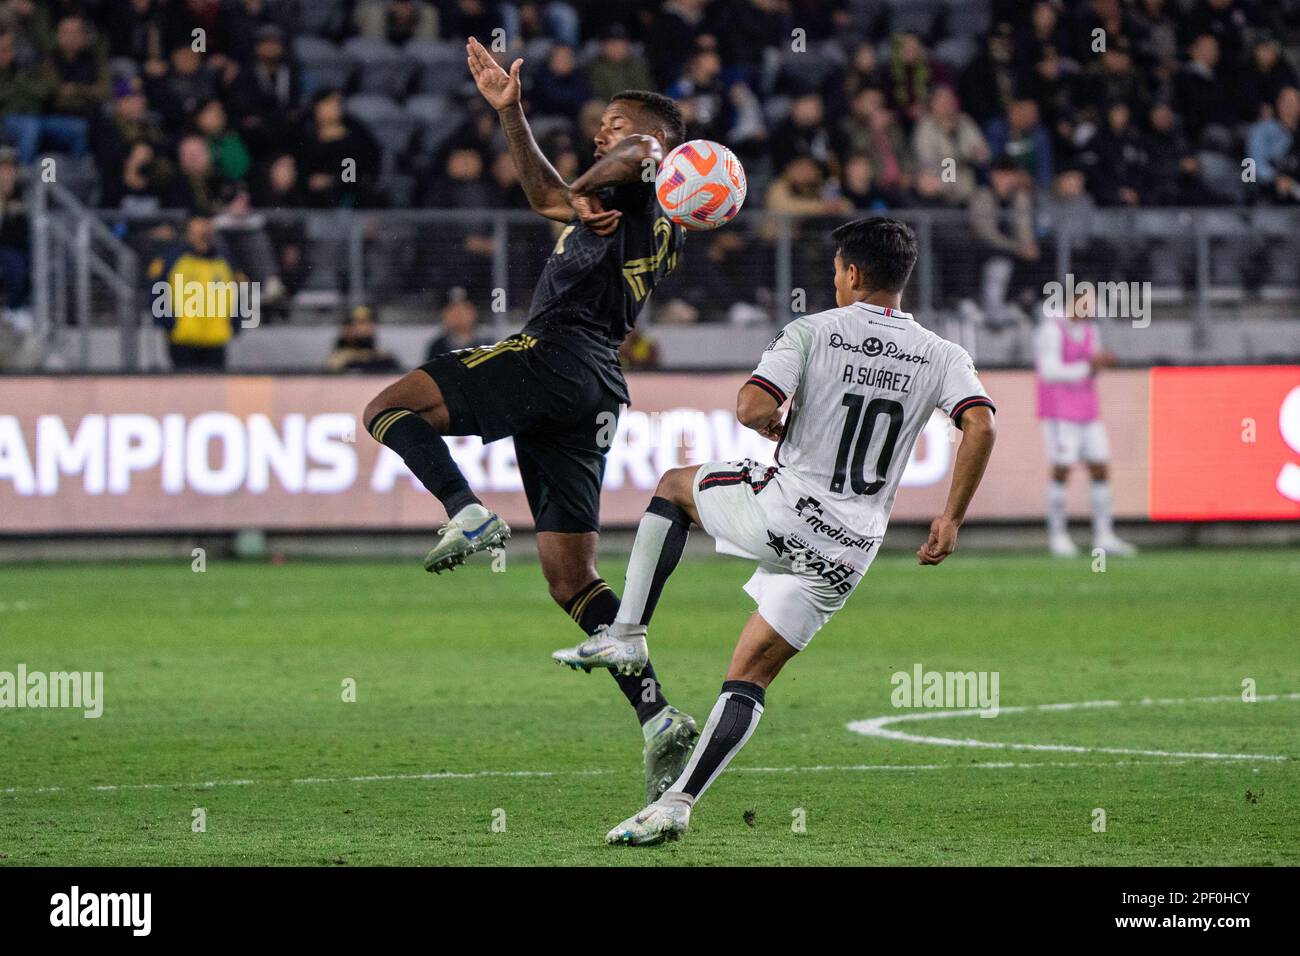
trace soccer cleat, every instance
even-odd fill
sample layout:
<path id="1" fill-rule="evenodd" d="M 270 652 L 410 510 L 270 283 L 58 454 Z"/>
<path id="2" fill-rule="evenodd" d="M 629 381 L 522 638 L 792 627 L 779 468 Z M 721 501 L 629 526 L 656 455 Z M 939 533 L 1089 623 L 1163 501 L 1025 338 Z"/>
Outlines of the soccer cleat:
<path id="1" fill-rule="evenodd" d="M 606 844 L 635 846 L 650 845 L 678 839 L 688 828 L 691 807 L 685 802 L 654 802 L 636 815 L 622 822 L 606 835 Z"/>
<path id="2" fill-rule="evenodd" d="M 1051 555 L 1058 558 L 1072 558 L 1078 556 L 1079 552 L 1077 547 L 1067 535 L 1052 535 L 1049 540 L 1049 547 Z"/>
<path id="3" fill-rule="evenodd" d="M 438 531 L 442 541 L 424 557 L 424 567 L 426 571 L 437 573 L 455 568 L 463 563 L 469 555 L 504 543 L 512 535 L 509 526 L 497 515 L 489 511 L 480 504 L 473 504 L 462 509 Z"/>
<path id="4" fill-rule="evenodd" d="M 696 723 L 692 717 L 671 706 L 666 706 L 642 727 L 645 743 L 643 752 L 647 803 L 655 803 L 679 777 L 688 762 L 699 733 Z"/>
<path id="5" fill-rule="evenodd" d="M 1113 535 L 1097 539 L 1093 543 L 1094 549 L 1099 549 L 1108 555 L 1127 557 L 1136 555 L 1138 550 L 1135 546 Z"/>
<path id="6" fill-rule="evenodd" d="M 555 651 L 552 656 L 557 663 L 589 672 L 595 667 L 605 667 L 623 674 L 631 675 L 640 674 L 648 662 L 648 650 L 645 638 L 646 629 L 644 625 L 627 625 L 614 624 L 601 626 L 582 643 L 574 647 Z"/>

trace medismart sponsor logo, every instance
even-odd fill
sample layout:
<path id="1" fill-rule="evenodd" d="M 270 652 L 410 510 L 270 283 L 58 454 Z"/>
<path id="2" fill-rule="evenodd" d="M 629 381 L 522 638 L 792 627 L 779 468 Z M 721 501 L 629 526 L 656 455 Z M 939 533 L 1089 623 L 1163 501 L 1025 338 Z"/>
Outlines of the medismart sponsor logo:
<path id="1" fill-rule="evenodd" d="M 28 671 L 26 665 L 19 663 L 16 672 L 0 671 L 0 709 L 48 708 L 53 709 L 81 709 L 85 718 L 92 719 L 100 717 L 103 712 L 103 672 L 52 672 Z"/>
<path id="2" fill-rule="evenodd" d="M 151 893 L 82 893 L 78 885 L 73 885 L 68 893 L 57 893 L 51 896 L 50 925 L 56 927 L 129 927 L 137 937 L 150 935 L 151 929 Z"/>

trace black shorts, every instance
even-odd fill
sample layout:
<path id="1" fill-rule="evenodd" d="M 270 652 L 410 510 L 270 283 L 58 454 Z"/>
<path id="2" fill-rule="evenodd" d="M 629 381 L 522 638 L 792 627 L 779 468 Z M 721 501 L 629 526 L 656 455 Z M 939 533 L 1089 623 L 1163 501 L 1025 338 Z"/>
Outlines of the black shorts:
<path id="1" fill-rule="evenodd" d="M 618 422 L 620 402 L 590 366 L 573 353 L 550 342 L 520 333 L 491 346 L 447 352 L 420 367 L 437 382 L 450 416 L 450 435 L 480 435 L 485 443 L 513 435 L 519 469 L 536 530 L 570 533 L 599 531 L 599 501 L 606 456 Z"/>

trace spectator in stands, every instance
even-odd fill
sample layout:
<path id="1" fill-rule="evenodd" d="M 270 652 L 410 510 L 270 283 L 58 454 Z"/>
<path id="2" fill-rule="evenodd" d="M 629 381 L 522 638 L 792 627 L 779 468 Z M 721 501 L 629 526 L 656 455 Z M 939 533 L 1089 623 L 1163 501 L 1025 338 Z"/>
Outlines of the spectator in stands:
<path id="1" fill-rule="evenodd" d="M 227 197 L 224 186 L 214 169 L 212 152 L 206 140 L 201 135 L 191 134 L 182 138 L 177 149 L 179 172 L 168 192 L 167 204 L 169 208 L 181 208 L 202 217 L 216 216 Z"/>
<path id="2" fill-rule="evenodd" d="M 627 27 L 622 24 L 614 23 L 606 27 L 599 45 L 597 54 L 585 68 L 593 97 L 603 102 L 612 98 L 615 93 L 628 89 L 652 89 L 654 84 L 649 68 L 644 59 L 636 53 L 629 39 Z"/>
<path id="3" fill-rule="evenodd" d="M 817 93 L 809 93 L 795 99 L 791 105 L 790 115 L 774 132 L 771 144 L 773 167 L 784 170 L 795 157 L 806 156 L 827 167 L 834 161 L 831 136 L 824 123 L 824 110 L 822 96 Z"/>
<path id="4" fill-rule="evenodd" d="M 50 71 L 25 69 L 17 62 L 17 36 L 12 32 L 0 32 L 0 112 L 5 136 L 16 145 L 19 161 L 25 166 L 37 157 L 43 138 L 47 138 L 74 152 L 80 136 L 80 150 L 85 150 L 85 123 L 80 121 L 42 115 L 53 90 L 53 78 Z"/>
<path id="5" fill-rule="evenodd" d="M 645 43 L 645 47 L 655 82 L 655 88 L 667 88 L 683 71 L 690 57 L 696 49 L 696 39 L 704 30 L 708 0 L 666 0 L 655 15 Z"/>
<path id="6" fill-rule="evenodd" d="M 1199 161 L 1182 130 L 1175 112 L 1167 102 L 1158 102 L 1151 108 L 1148 119 L 1150 130 L 1147 141 L 1150 205 L 1161 206 L 1193 205 L 1202 201 L 1199 179 L 1200 173 Z"/>
<path id="7" fill-rule="evenodd" d="M 1126 102 L 1120 101 L 1111 104 L 1106 112 L 1104 126 L 1089 142 L 1083 154 L 1089 176 L 1089 190 L 1102 206 L 1137 206 L 1142 204 L 1142 196 L 1149 174 L 1149 158 L 1144 137 L 1131 121 L 1131 110 Z"/>
<path id="8" fill-rule="evenodd" d="M 899 194 L 882 188 L 875 182 L 874 171 L 870 158 L 865 154 L 853 154 L 846 159 L 843 166 L 841 194 L 851 205 L 853 210 L 883 213 L 892 207 L 903 205 L 903 199 Z"/>
<path id="9" fill-rule="evenodd" d="M 973 195 L 977 184 L 977 170 L 987 164 L 991 158 L 989 148 L 979 127 L 971 117 L 961 112 L 957 97 L 950 87 L 940 86 L 932 93 L 929 110 L 917 124 L 912 135 L 912 150 L 918 167 L 940 175 L 949 202 L 965 205 Z"/>
<path id="10" fill-rule="evenodd" d="M 261 39 L 268 27 L 281 37 L 295 26 L 292 5 L 274 0 L 227 0 L 218 13 L 216 30 L 217 48 L 229 58 L 239 63 L 242 70 L 253 63 Z"/>
<path id="11" fill-rule="evenodd" d="M 337 89 L 317 93 L 298 159 L 299 171 L 305 182 L 309 205 L 319 208 L 369 207 L 381 204 L 382 197 L 376 185 L 380 170 L 380 150 L 368 131 L 345 118 L 343 96 Z"/>
<path id="12" fill-rule="evenodd" d="M 1178 110 L 1184 121 L 1185 128 L 1193 143 L 1201 144 L 1204 132 L 1221 137 L 1229 137 L 1228 130 L 1237 120 L 1238 109 L 1232 79 L 1220 68 L 1220 46 L 1215 37 L 1207 33 L 1197 37 L 1190 47 L 1188 61 L 1175 79 L 1175 93 Z"/>
<path id="13" fill-rule="evenodd" d="M 490 172 L 492 183 L 496 191 L 495 200 L 492 204 L 495 208 L 512 209 L 525 209 L 530 208 L 527 196 L 521 185 L 513 159 L 507 150 L 497 154 L 491 163 Z"/>
<path id="14" fill-rule="evenodd" d="M 883 79 L 877 56 L 875 45 L 870 42 L 863 42 L 854 49 L 852 58 L 840 85 L 840 95 L 832 105 L 833 112 L 844 113 L 848 111 L 849 105 L 863 89 L 882 89 Z"/>
<path id="15" fill-rule="evenodd" d="M 692 56 L 685 74 L 667 90 L 667 95 L 678 102 L 687 125 L 687 138 L 721 139 L 726 132 L 725 117 L 727 90 L 721 78 L 722 62 L 716 50 L 706 49 L 698 51 Z"/>
<path id="16" fill-rule="evenodd" d="M 985 132 L 991 155 L 995 158 L 1008 158 L 1025 171 L 1040 188 L 1050 188 L 1053 177 L 1053 158 L 1050 136 L 1040 121 L 1038 107 L 1034 100 L 1019 98 L 1012 101 L 1005 116 L 997 118 L 987 125 Z"/>
<path id="17" fill-rule="evenodd" d="M 1134 55 L 1140 67 L 1162 88 L 1166 86 L 1176 70 L 1179 51 L 1176 22 L 1170 12 L 1168 0 L 1142 0 L 1130 13 L 1133 27 Z"/>
<path id="18" fill-rule="evenodd" d="M 456 350 L 479 347 L 493 344 L 494 338 L 478 328 L 478 311 L 463 287 L 457 286 L 450 290 L 445 304 L 440 313 L 441 330 L 429 343 L 426 350 L 426 362 L 439 355 Z"/>
<path id="19" fill-rule="evenodd" d="M 1210 36 L 1215 39 L 1225 61 L 1235 64 L 1240 61 L 1244 48 L 1245 32 L 1252 24 L 1253 18 L 1246 4 L 1237 0 L 1199 0 L 1192 10 L 1183 14 L 1180 19 L 1185 43 L 1202 36 Z"/>
<path id="20" fill-rule="evenodd" d="M 557 44 L 551 49 L 544 67 L 537 76 L 530 98 L 530 106 L 537 114 L 562 116 L 575 121 L 582 106 L 591 98 L 591 89 L 585 74 L 577 68 L 577 61 L 573 48 L 563 44 Z"/>
<path id="21" fill-rule="evenodd" d="M 94 150 L 97 164 L 103 178 L 110 179 L 118 174 L 134 144 L 145 141 L 157 154 L 166 148 L 167 138 L 150 114 L 142 83 L 138 77 L 122 77 L 115 82 L 113 107 L 110 115 L 96 124 Z"/>
<path id="22" fill-rule="evenodd" d="M 903 33 L 893 37 L 891 56 L 886 69 L 886 89 L 890 106 L 903 124 L 909 128 L 922 116 L 936 86 L 951 85 L 952 78 L 945 64 L 930 59 L 919 37 L 913 33 Z"/>
<path id="23" fill-rule="evenodd" d="M 250 197 L 253 207 L 262 210 L 291 209 L 305 206 L 306 198 L 300 184 L 296 160 L 292 153 L 280 151 L 269 159 L 255 177 Z M 287 294 L 291 296 L 299 290 L 307 279 L 308 266 L 304 253 L 306 242 L 306 226 L 302 219 L 285 219 L 269 216 L 266 226 L 266 233 L 272 245 L 280 276 Z"/>
<path id="24" fill-rule="evenodd" d="M 1275 201 L 1294 202 L 1300 199 L 1300 91 L 1295 87 L 1287 87 L 1280 92 L 1277 99 L 1274 118 L 1260 120 L 1250 128 L 1246 155 L 1255 162 L 1257 181 Z"/>
<path id="25" fill-rule="evenodd" d="M 238 304 L 225 295 L 207 294 L 209 289 L 218 290 L 221 284 L 242 282 L 244 277 L 238 274 L 215 248 L 213 223 L 210 217 L 194 214 L 185 223 L 184 240 L 153 261 L 148 268 L 149 291 L 156 323 L 167 332 L 169 354 L 174 371 L 223 371 L 226 365 L 226 345 L 240 329 Z M 204 295 L 185 295 L 186 286 L 196 282 Z M 170 290 L 164 297 L 160 284 L 166 284 Z"/>
<path id="26" fill-rule="evenodd" d="M 11 33 L 15 35 L 19 59 L 25 63 L 37 59 L 53 46 L 52 8 L 35 0 L 5 0 L 0 5 L 0 33 Z"/>
<path id="27" fill-rule="evenodd" d="M 837 147 L 839 154 L 862 153 L 870 158 L 878 186 L 889 191 L 904 192 L 910 189 L 915 163 L 907 138 L 896 121 L 894 114 L 887 106 L 884 92 L 877 88 L 864 88 L 854 96 L 850 115 L 841 120 Z M 778 132 L 776 137 L 779 141 L 782 134 Z"/>
<path id="28" fill-rule="evenodd" d="M 243 67 L 231 87 L 227 101 L 235 125 L 255 153 L 263 153 L 284 143 L 300 121 L 300 80 L 297 70 L 286 60 L 283 30 L 274 25 L 259 27 L 255 37 L 252 62 Z"/>
<path id="29" fill-rule="evenodd" d="M 354 14 L 354 21 L 360 35 L 369 39 L 385 41 L 392 44 L 402 45 L 413 39 L 437 40 L 439 32 L 439 20 L 437 10 L 425 0 L 366 0 L 357 5 Z"/>
<path id="30" fill-rule="evenodd" d="M 19 178 L 20 170 L 16 151 L 8 147 L 0 147 L 0 280 L 4 287 L 4 322 L 19 332 L 31 331 L 32 321 L 28 308 L 30 288 L 30 264 L 28 210 Z"/>
<path id="31" fill-rule="evenodd" d="M 103 50 L 91 43 L 89 26 L 83 16 L 65 16 L 57 25 L 54 50 L 51 57 L 56 83 L 50 103 L 51 112 L 69 117 L 77 117 L 88 123 L 96 117 L 102 105 L 108 101 L 111 93 L 109 72 Z"/>
<path id="32" fill-rule="evenodd" d="M 145 213 L 154 212 L 162 208 L 164 192 L 168 176 L 166 167 L 158 161 L 154 148 L 147 140 L 137 140 L 128 147 L 126 154 L 117 168 L 106 167 L 101 177 L 102 187 L 100 203 L 102 208 Z"/>
<path id="33" fill-rule="evenodd" d="M 1300 86 L 1295 69 L 1282 57 L 1280 44 L 1272 37 L 1261 37 L 1254 45 L 1250 61 L 1242 73 L 1239 82 L 1242 120 L 1252 122 L 1274 115 L 1273 108 L 1283 88 Z"/>
<path id="34" fill-rule="evenodd" d="M 659 365 L 659 348 L 657 342 L 638 327 L 633 327 L 620 345 L 618 352 L 620 364 L 625 371 L 643 371 L 656 369 Z"/>
<path id="35" fill-rule="evenodd" d="M 1006 22 L 999 22 L 986 38 L 985 47 L 964 69 L 958 83 L 958 96 L 966 111 L 981 125 L 987 124 L 1005 113 L 1015 92 L 1016 72 L 1014 61 L 1013 26 Z"/>
<path id="36" fill-rule="evenodd" d="M 114 58 L 129 59 L 140 64 L 162 64 L 164 69 L 167 53 L 179 42 L 188 42 L 192 23 L 183 4 L 168 3 L 163 0 L 130 0 L 114 4 L 117 8 L 104 24 L 109 53 Z"/>
<path id="37" fill-rule="evenodd" d="M 1137 68 L 1131 55 L 1131 45 L 1127 37 L 1121 35 L 1109 39 L 1105 49 L 1085 71 L 1080 95 L 1082 102 L 1092 105 L 1124 102 L 1130 109 L 1144 115 L 1150 102 L 1149 88 L 1143 75 Z"/>
<path id="38" fill-rule="evenodd" d="M 170 65 L 166 72 L 148 79 L 146 85 L 146 94 L 150 103 L 159 111 L 168 130 L 181 130 L 202 103 L 214 98 L 219 93 L 219 78 L 215 70 L 205 63 L 201 54 L 194 50 L 188 40 L 173 48 L 170 54 Z"/>
<path id="39" fill-rule="evenodd" d="M 470 146 L 457 144 L 445 152 L 443 170 L 430 183 L 423 203 L 426 207 L 448 209 L 480 209 L 494 206 L 496 197 L 484 176 L 484 162 L 482 153 Z"/>
<path id="40" fill-rule="evenodd" d="M 206 140 L 212 154 L 214 171 L 221 179 L 231 182 L 244 180 L 251 166 L 251 157 L 245 144 L 238 134 L 228 128 L 226 112 L 220 100 L 214 98 L 203 103 L 196 112 L 193 121 L 195 131 Z"/>
<path id="41" fill-rule="evenodd" d="M 829 190 L 824 170 L 813 157 L 806 155 L 793 157 L 776 180 L 769 186 L 766 197 L 766 208 L 771 212 L 802 216 L 843 215 L 852 211 L 853 206 L 845 197 L 835 195 Z"/>
<path id="42" fill-rule="evenodd" d="M 1041 260 L 1041 251 L 1035 236 L 1033 204 L 1028 176 L 1021 165 L 1005 154 L 994 160 L 989 177 L 989 186 L 977 190 L 969 208 L 970 225 L 982 248 L 981 277 L 981 308 L 971 303 L 963 303 L 963 312 L 973 318 L 981 319 L 994 329 L 1026 321 L 1027 314 L 1019 302 L 1013 301 L 1025 291 L 1032 289 L 1032 267 Z"/>
<path id="43" fill-rule="evenodd" d="M 542 3 L 535 0 L 525 0 L 512 4 L 504 4 L 501 10 L 508 36 L 519 36 L 529 41 L 543 36 L 577 49 L 581 40 L 582 24 L 578 11 L 571 5 L 560 0 L 548 0 Z M 512 10 L 518 25 L 512 26 Z"/>
<path id="44" fill-rule="evenodd" d="M 440 26 L 442 35 L 446 37 L 455 37 L 463 39 L 473 36 L 483 39 L 491 36 L 493 29 L 502 26 L 502 14 L 504 5 L 488 0 L 447 0 L 441 5 Z"/>
<path id="45" fill-rule="evenodd" d="M 396 372 L 399 368 L 397 361 L 391 354 L 378 348 L 373 311 L 369 306 L 359 305 L 352 309 L 342 325 L 333 350 L 326 363 L 326 370 L 334 372 Z"/>

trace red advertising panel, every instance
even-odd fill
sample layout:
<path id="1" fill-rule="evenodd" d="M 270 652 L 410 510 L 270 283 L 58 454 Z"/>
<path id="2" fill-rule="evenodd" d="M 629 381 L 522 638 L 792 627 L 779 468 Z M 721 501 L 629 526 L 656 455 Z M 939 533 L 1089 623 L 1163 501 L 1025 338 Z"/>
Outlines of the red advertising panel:
<path id="1" fill-rule="evenodd" d="M 1151 372 L 1150 515 L 1155 520 L 1300 519 L 1300 366 L 1157 368 Z"/>
<path id="2" fill-rule="evenodd" d="M 442 511 L 391 451 L 375 443 L 359 425 L 360 409 L 388 380 L 368 377 L 218 376 L 116 377 L 0 377 L 0 534 L 93 531 L 192 531 L 241 529 L 412 529 L 437 527 Z M 738 374 L 645 374 L 628 376 L 634 406 L 623 413 L 609 456 L 602 500 L 602 520 L 606 528 L 636 524 L 663 470 L 691 462 L 748 457 L 769 461 L 774 446 L 734 420 L 735 394 L 746 375 Z M 1047 467 L 1040 424 L 1034 419 L 1033 375 L 1026 372 L 990 372 L 982 377 L 998 408 L 999 435 L 993 460 L 971 511 L 971 520 L 1041 518 Z M 1107 372 L 1101 387 L 1104 417 L 1110 430 L 1116 515 L 1146 516 L 1147 373 Z M 893 518 L 928 523 L 943 507 L 956 446 L 946 418 L 937 412 L 922 435 L 905 470 Z M 477 438 L 451 438 L 448 445 L 471 485 L 517 529 L 527 530 L 531 522 L 510 439 L 484 446 Z M 1080 473 L 1071 482 L 1071 513 L 1087 515 L 1087 481 Z"/>

